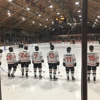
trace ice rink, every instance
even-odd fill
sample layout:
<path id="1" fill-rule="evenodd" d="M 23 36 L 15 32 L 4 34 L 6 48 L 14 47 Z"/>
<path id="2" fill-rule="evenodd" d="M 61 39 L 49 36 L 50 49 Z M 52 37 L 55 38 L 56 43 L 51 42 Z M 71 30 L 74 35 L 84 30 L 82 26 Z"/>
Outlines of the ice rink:
<path id="1" fill-rule="evenodd" d="M 59 54 L 60 64 L 58 67 L 59 67 L 60 74 L 59 75 L 57 71 L 57 77 L 60 78 L 56 81 L 50 81 L 49 78 L 49 73 L 47 61 L 46 55 L 47 57 L 47 52 L 51 49 L 48 47 L 50 47 L 48 43 L 44 43 L 46 44 L 37 44 L 40 48 L 40 50 L 38 51 L 42 52 L 43 56 L 45 62 L 41 65 L 43 65 L 43 71 L 42 75 L 43 77 L 42 79 L 36 78 L 38 79 L 34 79 L 33 75 L 33 67 L 32 63 L 29 68 L 29 70 L 32 71 L 32 72 L 29 72 L 29 76 L 28 78 L 24 77 L 21 76 L 21 72 L 19 68 L 20 66 L 20 64 L 16 71 L 15 76 L 17 77 L 13 78 L 8 78 L 7 73 L 6 73 L 1 70 L 1 75 L 2 93 L 2 99 L 5 100 L 81 100 L 81 45 L 80 43 L 76 44 L 63 43 L 61 44 L 54 44 L 55 48 L 55 50 L 57 50 Z M 68 47 L 69 45 L 72 49 L 72 53 L 74 53 L 76 57 L 77 66 L 75 68 L 75 76 L 76 80 L 74 81 L 71 80 L 71 76 L 69 82 L 68 80 L 67 82 L 65 69 L 62 63 L 63 59 L 63 54 L 66 54 L 66 47 Z M 91 80 L 88 84 L 88 100 L 100 100 L 100 65 L 97 69 L 97 80 L 94 84 L 92 74 L 91 76 Z M 4 50 L 2 59 L 2 63 L 1 67 L 7 72 L 7 68 L 6 55 L 8 51 L 9 50 Z M 100 55 L 100 44 L 96 43 L 93 43 L 94 47 L 94 52 L 99 53 L 99 57 Z M 34 48 L 35 44 L 29 46 L 29 48 L 30 53 L 32 53 L 34 50 L 35 52 Z M 18 52 L 23 49 L 15 48 L 14 51 L 18 57 Z M 89 43 L 88 46 L 90 45 Z"/>

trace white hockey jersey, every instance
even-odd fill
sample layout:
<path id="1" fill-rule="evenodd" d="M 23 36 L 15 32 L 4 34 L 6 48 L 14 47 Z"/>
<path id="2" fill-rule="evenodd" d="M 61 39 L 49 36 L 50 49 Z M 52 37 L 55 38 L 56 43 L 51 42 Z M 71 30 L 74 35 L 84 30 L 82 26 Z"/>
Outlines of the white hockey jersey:
<path id="1" fill-rule="evenodd" d="M 67 54 L 64 54 L 63 59 L 63 63 L 65 63 L 65 66 L 70 67 L 74 67 L 74 63 L 76 62 L 76 58 L 74 54 L 69 54 L 71 53 Z"/>
<path id="2" fill-rule="evenodd" d="M 90 53 L 87 53 L 87 65 L 90 66 L 96 66 L 96 65 L 99 61 L 99 55 L 96 53 L 92 53 L 94 52 Z"/>
<path id="3" fill-rule="evenodd" d="M 42 63 L 43 57 L 41 52 L 33 52 L 32 55 L 32 62 L 37 63 L 35 64 Z"/>
<path id="4" fill-rule="evenodd" d="M 52 51 L 54 50 L 50 51 L 47 53 L 47 59 L 48 63 L 55 63 L 59 62 L 59 56 L 57 51 Z"/>
<path id="5" fill-rule="evenodd" d="M 30 53 L 28 51 L 24 50 L 24 51 L 19 52 L 18 57 L 19 61 L 22 62 L 26 62 L 30 61 Z"/>
<path id="6" fill-rule="evenodd" d="M 0 61 L 1 63 L 2 54 L 0 52 Z"/>
<path id="7" fill-rule="evenodd" d="M 8 52 L 10 53 L 7 53 L 6 58 L 8 64 L 15 64 L 17 62 L 15 53 L 12 52 Z"/>

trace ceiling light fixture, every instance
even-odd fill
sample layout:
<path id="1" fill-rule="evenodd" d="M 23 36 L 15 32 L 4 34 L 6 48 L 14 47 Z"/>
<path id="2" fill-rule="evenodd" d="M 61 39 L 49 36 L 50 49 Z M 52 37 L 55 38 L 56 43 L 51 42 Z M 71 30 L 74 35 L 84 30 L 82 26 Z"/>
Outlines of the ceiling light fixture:
<path id="1" fill-rule="evenodd" d="M 46 20 L 48 21 L 48 17 Z"/>

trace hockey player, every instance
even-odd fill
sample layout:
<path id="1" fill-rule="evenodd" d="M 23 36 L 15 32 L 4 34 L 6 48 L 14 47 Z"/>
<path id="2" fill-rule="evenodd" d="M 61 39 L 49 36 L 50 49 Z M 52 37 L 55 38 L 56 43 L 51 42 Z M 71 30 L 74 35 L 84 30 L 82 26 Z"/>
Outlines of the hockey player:
<path id="1" fill-rule="evenodd" d="M 47 59 L 49 67 L 49 75 L 51 80 L 52 78 L 52 69 L 54 69 L 53 75 L 53 79 L 56 80 L 57 80 L 56 75 L 57 69 L 57 65 L 61 64 L 60 63 L 59 60 L 59 56 L 57 51 L 54 51 L 54 45 L 50 45 L 51 52 L 50 50 L 47 54 Z"/>
<path id="2" fill-rule="evenodd" d="M 3 50 L 1 48 L 0 51 L 0 64 L 1 66 L 1 62 L 2 54 Z"/>
<path id="3" fill-rule="evenodd" d="M 17 68 L 18 62 L 17 62 L 15 53 L 13 52 L 13 48 L 11 47 L 9 47 L 9 53 L 7 53 L 6 58 L 8 65 L 8 77 L 11 77 L 9 76 L 14 77 L 15 77 L 14 74 Z M 12 74 L 10 74 L 12 69 L 13 68 Z"/>
<path id="4" fill-rule="evenodd" d="M 39 47 L 37 46 L 35 46 L 35 50 L 36 52 L 33 52 L 32 55 L 32 60 L 34 68 L 33 71 L 34 69 L 34 75 L 35 79 L 37 76 L 36 72 L 37 74 L 37 67 L 39 70 L 39 77 L 41 80 L 42 76 L 42 63 L 44 62 L 43 57 L 41 52 L 38 52 L 39 51 Z"/>
<path id="5" fill-rule="evenodd" d="M 99 65 L 99 55 L 98 54 L 93 52 L 94 48 L 93 45 L 90 45 L 89 47 L 90 53 L 87 53 L 87 65 L 88 69 L 87 67 L 87 73 L 88 81 L 90 81 L 90 73 L 92 69 L 93 71 L 93 80 L 96 81 L 96 67 L 100 66 Z"/>
<path id="6" fill-rule="evenodd" d="M 74 75 L 74 66 L 76 66 L 76 60 L 75 55 L 70 53 L 71 49 L 71 47 L 67 47 L 67 54 L 64 54 L 63 59 L 63 66 L 65 66 L 65 68 L 67 76 L 67 80 L 69 80 L 69 71 L 71 70 L 72 81 L 73 80 L 75 80 Z"/>
<path id="7" fill-rule="evenodd" d="M 19 58 L 19 64 L 21 64 L 22 77 L 23 75 L 24 77 L 24 66 L 26 70 L 26 77 L 28 77 L 28 70 L 30 69 L 28 69 L 30 62 L 31 64 L 30 57 L 30 53 L 26 50 L 28 50 L 28 47 L 26 46 L 24 46 L 24 51 L 19 52 L 18 56 Z"/>

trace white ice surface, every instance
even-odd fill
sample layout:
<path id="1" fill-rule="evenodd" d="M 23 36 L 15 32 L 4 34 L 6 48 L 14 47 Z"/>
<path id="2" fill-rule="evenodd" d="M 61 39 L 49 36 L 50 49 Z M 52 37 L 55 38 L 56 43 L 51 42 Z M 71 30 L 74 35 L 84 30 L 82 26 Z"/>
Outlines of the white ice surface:
<path id="1" fill-rule="evenodd" d="M 34 80 L 33 74 L 33 65 L 31 64 L 29 68 L 30 71 L 32 71 L 32 72 L 29 72 L 29 76 L 28 80 L 26 77 L 21 77 L 21 72 L 19 68 L 17 68 L 17 70 L 15 74 L 17 76 L 14 78 L 8 78 L 6 73 L 2 71 L 1 70 L 2 78 L 1 82 L 2 84 L 2 99 L 5 100 L 81 100 L 81 44 L 55 44 L 55 50 L 57 50 L 59 54 L 60 59 L 60 63 L 59 68 L 60 72 L 59 76 L 57 73 L 57 77 L 60 79 L 57 81 L 50 81 L 49 78 L 49 74 L 47 61 L 46 57 L 47 53 L 50 49 L 48 44 L 38 44 L 38 45 L 40 48 L 39 52 L 40 51 L 41 51 L 43 55 L 43 57 L 45 61 L 43 64 L 43 71 L 45 71 L 45 73 L 42 73 L 43 77 L 41 80 L 39 78 L 35 79 Z M 63 56 L 66 52 L 66 47 L 70 46 L 72 47 L 72 53 L 74 53 L 76 55 L 77 65 L 75 68 L 75 76 L 76 80 L 73 82 L 70 77 L 70 81 L 67 81 L 66 79 L 66 75 L 65 70 L 62 64 Z M 91 76 L 91 80 L 88 84 L 88 100 L 100 100 L 100 67 L 98 67 L 97 72 L 97 80 L 94 84 L 92 74 Z M 3 53 L 2 61 L 2 65 L 1 67 L 6 71 L 7 71 L 6 54 L 8 51 L 9 50 L 5 50 Z M 99 57 L 100 55 L 100 45 L 93 43 L 95 50 L 93 51 L 99 53 Z M 33 46 L 29 46 L 29 51 L 32 53 L 34 50 L 34 44 Z M 14 50 L 17 56 L 18 54 L 18 52 L 23 49 L 14 49 Z M 19 66 L 20 68 L 20 65 Z"/>

